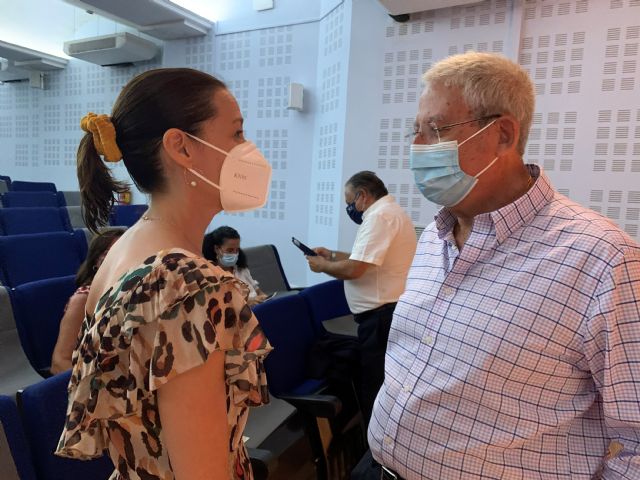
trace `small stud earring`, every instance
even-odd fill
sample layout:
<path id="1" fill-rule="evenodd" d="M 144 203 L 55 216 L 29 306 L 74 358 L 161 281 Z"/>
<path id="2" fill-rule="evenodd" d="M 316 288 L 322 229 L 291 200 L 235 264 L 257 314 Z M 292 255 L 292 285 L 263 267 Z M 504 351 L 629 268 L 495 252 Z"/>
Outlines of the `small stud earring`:
<path id="1" fill-rule="evenodd" d="M 195 187 L 197 186 L 197 182 L 195 181 L 191 181 L 190 183 L 191 187 Z"/>

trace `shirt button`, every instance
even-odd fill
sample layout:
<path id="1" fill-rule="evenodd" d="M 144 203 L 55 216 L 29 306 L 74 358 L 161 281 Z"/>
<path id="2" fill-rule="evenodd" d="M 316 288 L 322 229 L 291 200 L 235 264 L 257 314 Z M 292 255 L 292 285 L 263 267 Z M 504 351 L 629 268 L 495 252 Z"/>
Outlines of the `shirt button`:
<path id="1" fill-rule="evenodd" d="M 409 393 L 411 389 L 409 385 L 404 385 L 402 388 L 403 391 Z"/>
<path id="2" fill-rule="evenodd" d="M 384 442 L 386 445 L 390 445 L 392 442 L 392 438 L 389 436 L 385 436 L 384 438 Z"/>
<path id="3" fill-rule="evenodd" d="M 454 293 L 454 289 L 450 287 L 446 286 L 442 289 L 442 293 L 446 296 L 450 296 Z"/>
<path id="4" fill-rule="evenodd" d="M 427 335 L 422 338 L 422 342 L 427 345 L 431 345 L 433 342 L 433 337 L 429 335 Z"/>

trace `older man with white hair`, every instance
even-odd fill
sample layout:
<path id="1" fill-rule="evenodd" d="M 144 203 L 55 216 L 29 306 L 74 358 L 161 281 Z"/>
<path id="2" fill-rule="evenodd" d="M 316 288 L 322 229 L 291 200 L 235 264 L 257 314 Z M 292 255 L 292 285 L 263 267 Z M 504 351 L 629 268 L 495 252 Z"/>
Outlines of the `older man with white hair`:
<path id="1" fill-rule="evenodd" d="M 499 55 L 472 52 L 440 60 L 424 76 L 426 87 L 420 99 L 410 164 L 422 195 L 443 207 L 420 239 L 405 290 L 396 307 L 387 348 L 384 383 L 376 399 L 368 435 L 373 456 L 383 467 L 378 479 L 640 479 L 640 247 L 609 220 L 558 193 L 540 167 L 524 163 L 522 159 L 534 108 L 534 94 L 530 78 L 518 65 Z"/>

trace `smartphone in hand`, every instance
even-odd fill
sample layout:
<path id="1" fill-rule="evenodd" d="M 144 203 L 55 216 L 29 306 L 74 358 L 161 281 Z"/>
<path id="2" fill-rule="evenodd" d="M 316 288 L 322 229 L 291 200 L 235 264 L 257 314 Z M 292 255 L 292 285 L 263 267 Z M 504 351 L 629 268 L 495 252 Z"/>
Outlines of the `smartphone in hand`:
<path id="1" fill-rule="evenodd" d="M 306 256 L 315 256 L 318 254 L 312 250 L 307 246 L 298 240 L 294 237 L 292 237 L 292 241 L 294 245 L 300 249 Z"/>

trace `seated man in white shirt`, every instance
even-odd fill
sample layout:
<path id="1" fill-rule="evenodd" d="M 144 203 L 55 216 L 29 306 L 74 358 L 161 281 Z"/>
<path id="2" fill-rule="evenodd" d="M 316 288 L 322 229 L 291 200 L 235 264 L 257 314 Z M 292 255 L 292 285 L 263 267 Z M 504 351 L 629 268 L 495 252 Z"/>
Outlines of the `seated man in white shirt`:
<path id="1" fill-rule="evenodd" d="M 348 215 L 359 227 L 351 253 L 331 251 L 323 247 L 314 249 L 320 255 L 307 257 L 311 269 L 316 272 L 323 272 L 339 279 L 344 279 L 346 299 L 358 325 L 358 338 L 360 346 L 361 370 L 361 407 L 365 423 L 368 424 L 375 397 L 384 379 L 384 358 L 387 339 L 396 302 L 404 289 L 407 273 L 416 248 L 416 234 L 411 220 L 388 192 L 383 182 L 373 172 L 363 171 L 354 175 L 347 181 L 344 192 Z"/>

